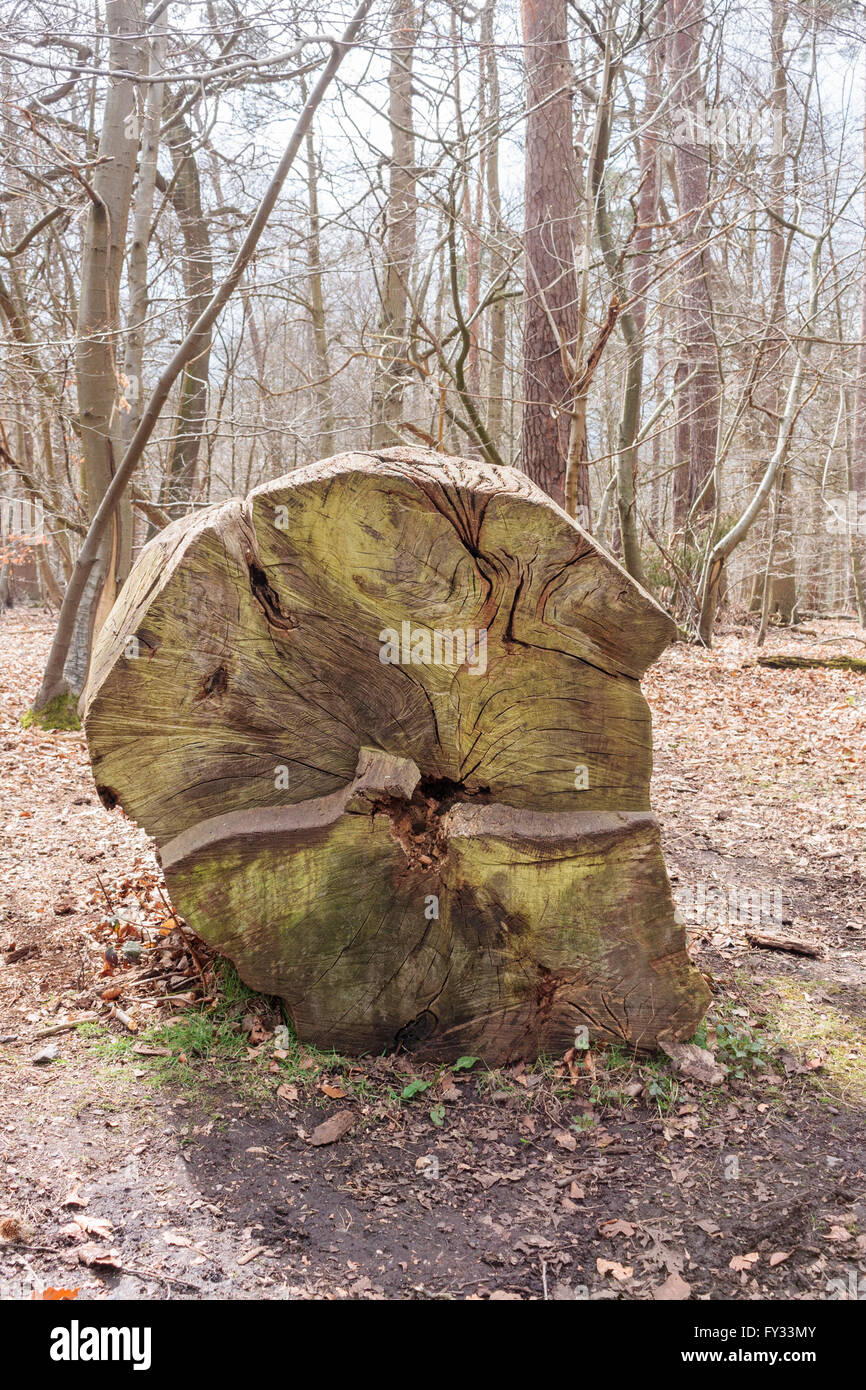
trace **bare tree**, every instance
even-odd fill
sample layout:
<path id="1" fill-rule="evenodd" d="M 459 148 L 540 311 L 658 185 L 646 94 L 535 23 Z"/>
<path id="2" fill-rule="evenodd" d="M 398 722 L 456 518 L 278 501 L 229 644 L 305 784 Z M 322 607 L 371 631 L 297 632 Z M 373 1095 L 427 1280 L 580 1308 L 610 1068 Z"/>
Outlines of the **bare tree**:
<path id="1" fill-rule="evenodd" d="M 90 207 L 83 239 L 76 345 L 76 372 L 82 457 L 81 484 L 87 515 L 92 520 L 115 474 L 123 449 L 120 370 L 117 354 L 120 334 L 120 287 L 139 142 L 136 84 L 132 77 L 111 82 L 106 93 L 96 165 L 91 178 L 85 181 Z M 112 516 L 97 566 L 91 573 L 95 601 L 84 608 L 73 655 L 72 682 L 82 684 L 88 660 L 93 626 L 102 624 L 130 567 L 132 554 L 132 509 L 128 498 L 122 498 Z M 146 58 L 140 0 L 106 0 L 106 25 L 109 37 L 109 60 L 114 70 L 135 75 L 144 71 Z"/>
<path id="2" fill-rule="evenodd" d="M 398 442 L 401 436 L 397 427 L 403 412 L 403 394 L 411 369 L 407 361 L 408 341 L 409 282 L 415 254 L 417 205 L 413 105 L 413 62 L 417 19 L 414 0 L 393 0 L 388 112 L 392 146 L 388 177 L 388 195 L 385 213 L 385 264 L 383 270 L 382 308 L 380 329 L 381 359 L 375 382 L 373 408 L 373 444 L 381 446 Z"/>
<path id="3" fill-rule="evenodd" d="M 523 350 L 523 403 L 521 462 L 523 469 L 559 503 L 564 503 L 573 387 L 563 361 L 563 347 L 573 350 L 579 334 L 578 293 L 575 269 L 575 217 L 577 185 L 572 126 L 572 71 L 566 32 L 567 0 L 522 0 L 521 7 L 526 70 L 525 201 L 524 251 L 525 265 L 525 292 Z M 582 458 L 576 491 L 578 506 L 590 506 L 586 463 Z"/>
<path id="4" fill-rule="evenodd" d="M 700 56 L 703 27 L 703 0 L 672 0 L 669 7 L 668 70 L 675 93 L 673 112 L 673 143 L 683 250 L 680 265 L 680 306 L 682 355 L 676 371 L 683 387 L 678 398 L 677 465 L 675 496 L 677 524 L 684 522 L 692 509 L 711 511 L 714 504 L 714 471 L 718 432 L 720 388 L 710 285 L 707 149 L 701 131 L 707 102 Z"/>

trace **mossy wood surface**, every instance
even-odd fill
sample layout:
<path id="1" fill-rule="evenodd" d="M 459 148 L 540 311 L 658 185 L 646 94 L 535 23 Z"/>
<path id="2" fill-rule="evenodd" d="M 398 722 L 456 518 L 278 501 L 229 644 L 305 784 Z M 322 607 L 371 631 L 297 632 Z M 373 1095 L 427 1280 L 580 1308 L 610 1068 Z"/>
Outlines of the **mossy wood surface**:
<path id="1" fill-rule="evenodd" d="M 120 804 L 157 840 L 173 900 L 194 928 L 233 959 L 250 985 L 284 996 L 301 1039 L 350 1051 L 401 1047 L 446 1060 L 473 1051 L 494 1062 L 570 1047 L 577 1027 L 645 1049 L 662 1033 L 690 1037 L 707 1005 L 707 986 L 687 960 L 683 930 L 676 924 L 655 821 L 648 809 L 652 726 L 638 678 L 675 634 L 672 622 L 645 593 L 522 473 L 418 450 L 340 455 L 173 524 L 144 549 L 98 640 L 83 706 L 94 775 L 104 801 Z M 388 632 L 404 635 L 387 662 Z M 456 633 L 468 635 L 464 660 Z"/>
<path id="2" fill-rule="evenodd" d="M 825 657 L 806 657 L 793 654 L 772 654 L 758 658 L 758 665 L 772 669 L 838 669 L 866 673 L 866 660 L 849 655 L 840 655 Z"/>

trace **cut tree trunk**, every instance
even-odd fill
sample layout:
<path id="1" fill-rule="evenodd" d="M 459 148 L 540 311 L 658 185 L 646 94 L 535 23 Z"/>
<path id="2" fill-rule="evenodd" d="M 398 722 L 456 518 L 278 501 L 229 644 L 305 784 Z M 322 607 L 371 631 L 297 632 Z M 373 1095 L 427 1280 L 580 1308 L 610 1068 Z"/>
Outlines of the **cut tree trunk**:
<path id="1" fill-rule="evenodd" d="M 121 805 L 156 839 L 173 901 L 198 933 L 231 959 L 250 986 L 284 997 L 300 1039 L 349 1052 L 401 1048 L 445 1060 L 473 1052 L 493 1063 L 568 1049 L 578 1029 L 648 1051 L 660 1035 L 691 1037 L 708 1002 L 707 986 L 687 958 L 649 805 L 652 724 L 638 679 L 675 633 L 669 617 L 522 473 L 419 449 L 340 455 L 171 525 L 144 549 L 98 641 L 83 707 L 95 779 L 104 802 Z"/>

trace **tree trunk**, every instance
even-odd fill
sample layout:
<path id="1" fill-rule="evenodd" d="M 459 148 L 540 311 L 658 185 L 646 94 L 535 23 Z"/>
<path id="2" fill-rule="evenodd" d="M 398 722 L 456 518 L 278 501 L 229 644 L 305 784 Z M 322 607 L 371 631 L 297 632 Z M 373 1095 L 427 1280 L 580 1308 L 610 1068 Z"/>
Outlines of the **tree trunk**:
<path id="1" fill-rule="evenodd" d="M 860 328 L 856 362 L 856 382 L 854 396 L 854 413 L 849 487 L 854 496 L 856 524 L 849 527 L 849 545 L 856 604 L 861 625 L 866 627 L 866 265 L 861 277 Z M 866 106 L 864 106 L 863 129 L 863 173 L 866 180 Z M 866 182 L 864 181 L 863 207 L 866 218 Z"/>
<path id="2" fill-rule="evenodd" d="M 660 186 L 660 159 L 657 133 L 653 127 L 661 99 L 662 47 L 658 39 L 650 36 L 647 60 L 646 92 L 641 124 L 639 173 L 640 177 L 629 291 L 630 315 L 620 317 L 625 331 L 627 352 L 626 373 L 618 434 L 617 477 L 617 505 L 624 565 L 639 583 L 644 582 L 637 521 L 637 482 L 638 456 L 637 440 L 642 400 L 647 310 L 647 286 L 650 278 L 654 223 L 657 217 Z"/>
<path id="3" fill-rule="evenodd" d="M 473 1051 L 492 1063 L 566 1050 L 579 1028 L 645 1051 L 663 1034 L 691 1037 L 708 1000 L 706 985 L 690 965 L 674 912 L 649 797 L 652 728 L 639 677 L 675 633 L 670 619 L 520 472 L 424 451 L 349 454 L 309 467 L 171 526 L 147 546 L 99 643 L 84 708 L 96 784 L 107 804 L 119 803 L 157 840 L 173 901 L 197 932 L 230 957 L 251 986 L 283 996 L 302 1040 L 353 1052 L 401 1046 L 446 1060 Z"/>
<path id="4" fill-rule="evenodd" d="M 116 349 L 120 327 L 119 292 L 139 140 L 135 81 L 114 78 L 107 88 L 98 151 L 99 163 L 91 175 L 91 204 L 83 237 L 82 268 L 75 357 L 82 459 L 81 482 L 88 518 L 93 518 L 123 453 L 121 395 Z M 86 671 L 92 633 L 110 609 L 119 586 L 130 569 L 132 540 L 132 510 L 127 494 L 116 509 L 103 546 L 90 611 L 82 609 L 77 638 L 73 689 Z M 146 51 L 142 14 L 138 0 L 107 0 L 106 11 L 111 69 L 137 74 L 143 71 Z"/>
<path id="5" fill-rule="evenodd" d="M 127 273 L 129 304 L 124 371 L 125 378 L 124 389 L 128 408 L 123 421 L 124 444 L 129 444 L 141 418 L 143 362 L 149 304 L 148 271 L 148 254 L 158 167 L 159 139 L 165 88 L 162 82 L 152 82 L 147 89 L 142 127 L 137 187 Z M 148 74 L 152 77 L 163 70 L 167 40 L 164 29 L 154 34 L 150 47 Z"/>
<path id="6" fill-rule="evenodd" d="M 213 263 L 209 231 L 202 205 L 200 177 L 193 147 L 193 133 L 183 118 L 176 115 L 169 118 L 167 139 L 174 169 L 172 201 L 184 241 L 183 266 L 185 332 L 189 333 L 204 311 L 213 293 Z M 164 482 L 162 502 L 170 516 L 181 516 L 187 510 L 193 491 L 197 463 L 207 412 L 212 327 L 198 331 L 194 352 L 181 377 L 178 408 Z"/>
<path id="7" fill-rule="evenodd" d="M 693 372 L 693 379 L 678 397 L 678 426 L 676 434 L 675 525 L 682 525 L 697 502 L 697 512 L 712 512 L 715 499 L 713 482 L 720 406 L 720 384 L 713 326 L 709 271 L 709 253 L 704 243 L 708 233 L 708 138 L 702 114 L 705 108 L 701 60 L 701 40 L 704 20 L 702 0 L 671 0 L 668 66 L 673 88 L 674 153 L 683 239 L 679 294 L 684 359 L 677 370 L 680 381 Z"/>
<path id="8" fill-rule="evenodd" d="M 499 289 L 488 311 L 489 333 L 489 355 L 486 385 L 487 409 L 487 431 L 503 458 L 508 458 L 512 450 L 504 448 L 505 364 L 507 347 L 506 338 L 506 304 L 505 297 L 507 260 L 505 248 L 508 231 L 502 216 L 499 165 L 500 90 L 497 55 L 494 40 L 495 0 L 487 0 L 481 16 L 481 51 L 489 133 L 485 161 L 486 185 L 490 240 L 489 259 L 489 277 L 491 285 L 498 285 Z"/>
<path id="9" fill-rule="evenodd" d="M 563 347 L 573 352 L 579 333 L 575 248 L 577 180 L 572 133 L 572 71 L 566 33 L 566 0 L 521 0 L 526 76 L 525 200 L 524 258 L 525 284 L 521 466 L 525 472 L 561 505 L 565 499 L 565 479 L 571 429 L 572 384 L 563 360 Z M 582 456 L 578 458 L 577 502 L 586 505 L 586 452 L 578 445 Z"/>
<path id="10" fill-rule="evenodd" d="M 773 522 L 774 558 L 769 570 L 769 591 L 763 603 L 768 615 L 776 615 L 788 626 L 795 620 L 797 600 L 793 526 L 792 469 L 786 468 L 780 471 Z M 787 76 L 785 64 L 784 36 L 788 13 L 787 0 L 771 0 L 771 62 L 773 82 L 771 105 L 773 117 L 773 150 L 770 163 L 771 181 L 771 207 L 778 218 L 784 217 L 787 126 Z M 771 220 L 769 228 L 770 270 L 773 321 L 778 327 L 778 336 L 769 353 L 769 372 L 772 408 L 777 418 L 781 412 L 784 400 L 784 388 L 781 379 L 785 350 L 784 330 L 786 311 L 785 278 L 785 230 L 780 221 Z"/>
<path id="11" fill-rule="evenodd" d="M 389 85 L 389 115 L 392 148 L 386 216 L 386 262 L 383 273 L 381 317 L 381 359 L 377 364 L 374 388 L 373 445 L 382 446 L 397 443 L 401 437 L 398 426 L 403 414 L 403 399 L 410 370 L 407 360 L 409 317 L 409 282 L 415 254 L 417 207 L 413 105 L 413 65 L 417 19 L 414 0 L 393 0 L 391 54 Z"/>
<path id="12" fill-rule="evenodd" d="M 308 214 L 307 259 L 311 327 L 315 378 L 314 394 L 316 399 L 318 422 L 318 453 L 325 458 L 336 452 L 336 431 L 321 257 L 321 228 L 318 191 L 318 161 L 312 127 L 307 132 L 305 143 L 307 172 Z M 301 78 L 301 89 L 304 102 L 307 98 L 306 82 Z"/>

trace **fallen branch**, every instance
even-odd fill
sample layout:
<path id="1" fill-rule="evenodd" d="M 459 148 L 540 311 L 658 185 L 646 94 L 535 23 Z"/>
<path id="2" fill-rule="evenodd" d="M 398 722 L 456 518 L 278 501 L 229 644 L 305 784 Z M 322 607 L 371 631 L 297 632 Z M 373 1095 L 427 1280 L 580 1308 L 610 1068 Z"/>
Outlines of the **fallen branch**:
<path id="1" fill-rule="evenodd" d="M 828 657 L 804 657 L 791 654 L 775 654 L 758 658 L 758 666 L 776 669 L 843 669 L 866 674 L 866 660 L 847 655 Z"/>
<path id="2" fill-rule="evenodd" d="M 747 931 L 745 935 L 750 946 L 775 950 L 822 959 L 824 954 L 822 947 L 816 943 L 796 938 L 779 936 L 772 934 L 753 931 Z"/>

